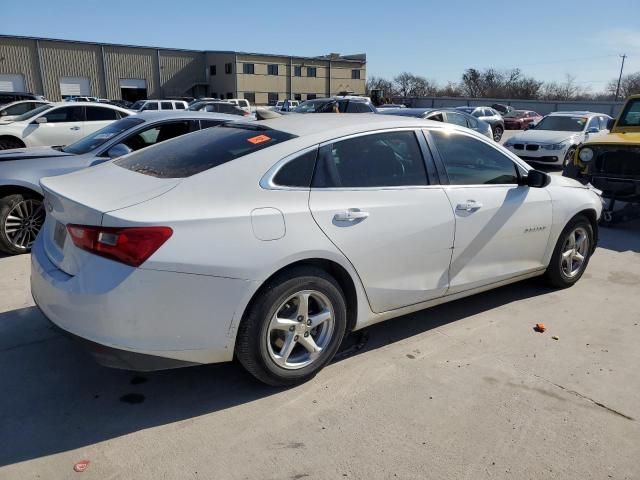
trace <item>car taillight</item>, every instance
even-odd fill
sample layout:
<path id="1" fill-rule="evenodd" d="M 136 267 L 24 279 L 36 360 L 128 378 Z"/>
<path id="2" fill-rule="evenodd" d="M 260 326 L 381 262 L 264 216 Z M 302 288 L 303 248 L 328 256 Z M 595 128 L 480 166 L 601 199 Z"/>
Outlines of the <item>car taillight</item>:
<path id="1" fill-rule="evenodd" d="M 143 263 L 154 253 L 171 237 L 173 230 L 169 227 L 162 226 L 144 227 L 129 227 L 121 228 L 92 226 L 69 224 L 67 229 L 75 246 L 86 251 L 132 266 L 137 267 Z"/>
<path id="2" fill-rule="evenodd" d="M 245 111 L 244 110 L 243 116 L 250 116 L 250 113 Z"/>

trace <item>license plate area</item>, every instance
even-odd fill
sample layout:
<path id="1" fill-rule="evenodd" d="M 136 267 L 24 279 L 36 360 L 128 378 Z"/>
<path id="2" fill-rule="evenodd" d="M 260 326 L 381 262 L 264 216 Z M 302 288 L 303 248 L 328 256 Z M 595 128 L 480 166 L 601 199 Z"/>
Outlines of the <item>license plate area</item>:
<path id="1" fill-rule="evenodd" d="M 56 221 L 53 238 L 56 245 L 60 250 L 63 250 L 67 234 L 66 226 L 62 222 Z"/>

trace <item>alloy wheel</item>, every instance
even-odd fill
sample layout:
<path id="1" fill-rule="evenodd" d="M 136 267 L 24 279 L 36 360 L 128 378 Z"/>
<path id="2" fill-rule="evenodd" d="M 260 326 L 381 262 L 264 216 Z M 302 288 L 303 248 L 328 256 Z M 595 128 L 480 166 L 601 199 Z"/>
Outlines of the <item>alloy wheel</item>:
<path id="1" fill-rule="evenodd" d="M 567 237 L 564 243 L 560 260 L 562 273 L 568 278 L 574 278 L 579 274 L 583 267 L 587 258 L 589 249 L 589 237 L 585 228 L 581 227 L 576 227 Z"/>
<path id="2" fill-rule="evenodd" d="M 334 308 L 327 296 L 316 290 L 303 290 L 292 295 L 283 302 L 277 309 L 271 320 L 267 329 L 267 350 L 272 361 L 280 367 L 289 370 L 296 370 L 307 366 L 315 362 L 330 343 L 334 332 L 335 322 Z"/>
<path id="3" fill-rule="evenodd" d="M 35 240 L 45 220 L 45 214 L 42 202 L 35 199 L 25 199 L 15 204 L 9 212 L 5 222 L 4 229 L 6 237 L 15 248 L 25 250 L 30 248 Z"/>

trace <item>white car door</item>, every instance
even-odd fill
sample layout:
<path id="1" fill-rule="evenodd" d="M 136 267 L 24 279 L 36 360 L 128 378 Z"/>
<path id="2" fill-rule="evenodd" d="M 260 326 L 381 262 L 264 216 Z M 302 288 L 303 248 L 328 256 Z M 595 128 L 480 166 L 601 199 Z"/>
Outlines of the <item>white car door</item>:
<path id="1" fill-rule="evenodd" d="M 519 169 L 514 161 L 489 142 L 461 132 L 449 132 L 433 129 L 428 132 L 438 154 L 437 161 L 442 175 L 450 184 L 445 190 L 449 198 L 456 222 L 454 248 L 449 272 L 450 294 L 478 287 L 544 268 L 543 259 L 549 237 L 552 220 L 552 206 L 550 196 L 545 188 L 533 188 L 518 185 Z"/>
<path id="2" fill-rule="evenodd" d="M 448 287 L 448 273 L 454 229 L 454 218 L 447 197 L 441 185 L 429 185 L 423 152 L 428 153 L 424 136 L 411 129 L 372 133 L 349 137 L 321 146 L 309 204 L 314 219 L 327 236 L 354 266 L 363 284 L 373 312 L 382 312 L 425 301 L 443 295 Z"/>
<path id="3" fill-rule="evenodd" d="M 62 106 L 52 108 L 34 119 L 27 127 L 24 132 L 24 140 L 27 146 L 62 146 L 71 144 L 83 137 L 84 111 L 84 106 Z"/>
<path id="4" fill-rule="evenodd" d="M 96 106 L 86 106 L 86 120 L 83 126 L 83 137 L 92 133 L 102 128 L 118 119 L 122 118 L 121 114 L 117 110 L 104 106 L 94 105 Z"/>

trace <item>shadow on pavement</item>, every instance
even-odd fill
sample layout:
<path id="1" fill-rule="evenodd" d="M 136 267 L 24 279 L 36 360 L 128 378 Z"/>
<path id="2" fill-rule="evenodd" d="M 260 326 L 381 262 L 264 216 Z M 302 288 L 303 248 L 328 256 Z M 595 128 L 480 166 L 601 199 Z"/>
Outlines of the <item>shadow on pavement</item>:
<path id="1" fill-rule="evenodd" d="M 220 364 L 141 374 L 100 367 L 71 340 L 53 330 L 34 306 L 0 314 L 0 386 L 5 394 L 0 397 L 0 466 L 11 464 L 83 447 L 140 430 L 192 418 L 255 401 L 283 391 L 259 384 L 235 364 Z M 375 349 L 449 323 L 511 302 L 544 294 L 550 292 L 538 282 L 529 280 L 369 327 L 364 333 L 356 332 L 346 340 L 336 361 L 343 361 L 356 354 Z"/>
<path id="2" fill-rule="evenodd" d="M 599 231 L 600 232 L 599 247 L 619 252 L 633 251 L 640 254 L 640 219 L 633 221 L 620 223 L 610 227 L 601 227 Z"/>

